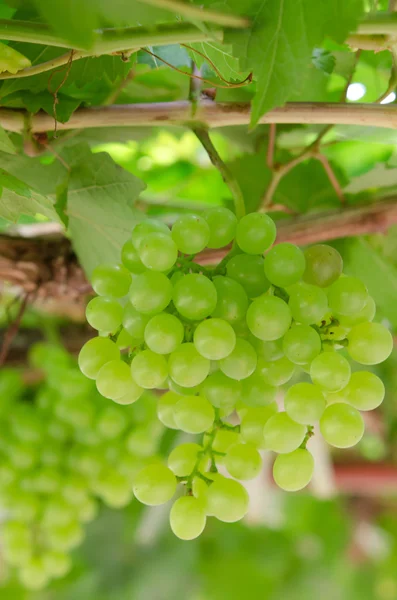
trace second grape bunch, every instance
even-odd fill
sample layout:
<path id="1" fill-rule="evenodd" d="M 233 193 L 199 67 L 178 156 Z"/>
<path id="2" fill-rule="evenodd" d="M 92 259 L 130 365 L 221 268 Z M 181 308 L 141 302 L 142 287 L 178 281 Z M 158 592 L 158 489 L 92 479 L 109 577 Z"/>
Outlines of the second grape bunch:
<path id="1" fill-rule="evenodd" d="M 146 388 L 163 390 L 157 405 L 158 419 L 167 427 L 203 437 L 200 442 L 183 443 L 172 450 L 167 465 L 156 460 L 137 474 L 134 484 L 134 495 L 144 504 L 157 505 L 170 501 L 180 483 L 187 493 L 176 500 L 170 512 L 171 529 L 181 539 L 193 539 L 203 531 L 208 515 L 230 523 L 241 519 L 248 511 L 249 495 L 240 481 L 254 478 L 261 472 L 261 450 L 277 452 L 273 473 L 276 484 L 288 491 L 298 491 L 310 482 L 315 464 L 307 445 L 316 423 L 326 442 L 338 448 L 348 448 L 359 442 L 365 429 L 361 412 L 379 407 L 385 392 L 382 381 L 369 370 L 351 371 L 351 361 L 367 366 L 383 362 L 392 351 L 392 334 L 382 325 L 374 322 L 375 304 L 362 280 L 344 275 L 342 258 L 333 247 L 318 244 L 303 251 L 291 243 L 275 244 L 276 226 L 268 214 L 250 213 L 238 221 L 233 213 L 220 206 L 201 215 L 182 215 L 171 229 L 159 221 L 148 219 L 137 224 L 121 252 L 121 264 L 98 266 L 92 274 L 92 286 L 98 295 L 87 305 L 87 320 L 100 334 L 83 347 L 78 360 L 84 375 L 95 380 L 100 394 L 119 404 L 130 404 L 138 400 Z M 195 255 L 206 248 L 218 249 L 233 243 L 232 249 L 218 265 L 208 269 L 195 262 Z M 280 410 L 280 387 L 294 381 L 284 392 L 284 405 Z"/>

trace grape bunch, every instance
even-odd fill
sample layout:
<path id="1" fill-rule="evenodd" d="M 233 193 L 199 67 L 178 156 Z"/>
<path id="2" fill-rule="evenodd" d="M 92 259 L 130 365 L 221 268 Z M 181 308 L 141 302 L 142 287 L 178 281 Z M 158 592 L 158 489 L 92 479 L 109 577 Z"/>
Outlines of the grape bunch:
<path id="1" fill-rule="evenodd" d="M 70 552 L 84 539 L 84 525 L 95 518 L 101 501 L 111 507 L 118 508 L 127 505 L 133 497 L 132 486 L 136 473 L 153 460 L 163 428 L 156 418 L 156 403 L 153 395 L 146 395 L 145 401 L 133 407 L 112 406 L 99 395 L 92 382 L 83 376 L 75 363 L 62 348 L 41 344 L 32 348 L 31 358 L 34 365 L 45 369 L 46 381 L 37 387 L 24 387 L 17 371 L 4 369 L 0 376 L 0 423 L 2 434 L 0 440 L 0 496 L 2 515 L 0 526 L 1 556 L 6 564 L 16 569 L 21 582 L 26 588 L 41 589 L 52 579 L 64 576 L 72 566 Z"/>
<path id="2" fill-rule="evenodd" d="M 316 424 L 327 443 L 342 449 L 357 444 L 365 431 L 361 411 L 372 410 L 381 404 L 385 391 L 382 381 L 368 369 L 352 372 L 349 359 L 366 366 L 383 362 L 392 350 L 392 334 L 382 325 L 374 322 L 375 304 L 361 280 L 343 274 L 342 257 L 333 247 L 318 244 L 303 251 L 291 243 L 274 244 L 277 230 L 272 218 L 263 213 L 251 213 L 238 220 L 230 210 L 218 206 L 200 216 L 188 214 L 178 217 L 171 230 L 164 224 L 151 218 L 138 223 L 121 251 L 121 264 L 97 266 L 92 275 L 92 284 L 97 296 L 87 304 L 87 320 L 100 334 L 83 346 L 78 361 L 85 376 L 96 380 L 97 389 L 105 397 L 125 406 L 136 401 L 146 389 L 164 390 L 157 403 L 158 418 L 166 427 L 202 437 L 202 441 L 178 444 L 168 457 L 168 464 L 150 464 L 136 475 L 133 490 L 139 501 L 152 506 L 165 503 L 173 497 L 180 482 L 186 493 L 175 500 L 170 512 L 171 529 L 180 539 L 193 539 L 203 531 L 208 515 L 230 523 L 239 520 L 247 513 L 249 497 L 241 482 L 256 477 L 261 471 L 261 450 L 277 452 L 273 470 L 274 480 L 283 490 L 298 491 L 310 482 L 315 464 L 307 445 Z M 233 242 L 232 249 L 216 267 L 203 267 L 195 261 L 195 255 L 206 248 L 219 249 Z M 281 409 L 279 389 L 289 383 Z"/>

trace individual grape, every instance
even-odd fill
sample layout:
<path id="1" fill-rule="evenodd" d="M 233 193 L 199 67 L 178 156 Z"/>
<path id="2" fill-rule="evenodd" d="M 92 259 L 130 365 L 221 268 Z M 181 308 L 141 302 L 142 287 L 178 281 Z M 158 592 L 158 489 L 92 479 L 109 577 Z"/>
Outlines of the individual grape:
<path id="1" fill-rule="evenodd" d="M 168 367 L 171 378 L 179 385 L 186 387 L 193 387 L 198 385 L 206 379 L 210 369 L 210 361 L 199 354 L 193 343 L 183 343 L 169 357 Z"/>
<path id="2" fill-rule="evenodd" d="M 91 299 L 86 308 L 86 317 L 88 322 L 94 329 L 109 333 L 117 330 L 122 323 L 123 310 L 122 306 L 115 300 L 99 296 Z"/>
<path id="3" fill-rule="evenodd" d="M 125 296 L 128 292 L 131 282 L 131 276 L 127 269 L 123 266 L 117 265 L 100 265 L 95 268 L 92 274 L 91 279 L 92 286 L 95 292 L 100 296 L 114 297 L 119 298 Z"/>
<path id="4" fill-rule="evenodd" d="M 238 432 L 234 430 L 224 429 L 218 429 L 216 432 L 212 447 L 214 451 L 222 453 L 227 453 L 227 452 L 231 446 L 237 444 L 240 440 L 240 436 Z"/>
<path id="5" fill-rule="evenodd" d="M 157 354 L 151 350 L 145 350 L 138 353 L 133 359 L 131 363 L 131 375 L 137 385 L 145 389 L 151 389 L 160 387 L 168 375 L 167 362 L 164 356 Z"/>
<path id="6" fill-rule="evenodd" d="M 270 418 L 278 412 L 277 404 L 274 402 L 265 407 L 245 408 L 243 413 L 239 412 L 241 420 L 240 431 L 241 438 L 244 442 L 252 444 L 256 447 L 261 448 L 265 448 L 263 431 L 265 425 Z"/>
<path id="7" fill-rule="evenodd" d="M 350 381 L 344 391 L 348 402 L 360 411 L 372 410 L 378 407 L 383 401 L 385 394 L 385 387 L 381 379 L 371 372 L 363 371 L 359 371 L 352 374 Z"/>
<path id="8" fill-rule="evenodd" d="M 277 392 L 277 388 L 266 383 L 259 372 L 257 371 L 242 381 L 242 392 L 241 396 L 243 404 L 249 407 L 265 406 L 272 403 L 275 400 Z"/>
<path id="9" fill-rule="evenodd" d="M 142 395 L 144 391 L 141 387 L 137 385 L 131 377 L 131 382 L 127 393 L 122 396 L 118 398 L 112 399 L 116 404 L 123 405 L 129 405 L 135 403 Z"/>
<path id="10" fill-rule="evenodd" d="M 294 325 L 285 335 L 283 339 L 283 349 L 286 357 L 295 364 L 302 365 L 308 364 L 321 352 L 321 339 L 317 332 L 311 327 L 307 325 Z"/>
<path id="11" fill-rule="evenodd" d="M 210 403 L 203 396 L 186 396 L 181 398 L 174 408 L 174 419 L 176 424 L 179 429 L 188 433 L 195 434 L 203 433 L 212 426 L 215 416 L 214 409 Z"/>
<path id="12" fill-rule="evenodd" d="M 248 308 L 248 297 L 246 292 L 240 283 L 229 277 L 221 276 L 213 277 L 213 283 L 216 289 L 217 295 L 217 301 L 215 309 L 211 314 L 212 317 L 223 319 L 233 324 L 234 324 L 244 319 Z"/>
<path id="13" fill-rule="evenodd" d="M 150 316 L 142 314 L 135 309 L 129 301 L 124 307 L 122 324 L 125 329 L 135 340 L 142 341 L 144 340 L 144 333 L 146 326 L 150 319 Z"/>
<path id="14" fill-rule="evenodd" d="M 168 354 L 172 352 L 182 343 L 184 336 L 184 328 L 180 320 L 176 317 L 168 313 L 161 313 L 151 318 L 147 324 L 145 329 L 144 336 L 145 342 L 149 349 L 158 354 Z"/>
<path id="15" fill-rule="evenodd" d="M 175 306 L 180 314 L 187 319 L 197 320 L 201 320 L 209 316 L 215 310 L 217 299 L 217 293 L 214 285 L 205 275 L 191 273 L 186 275 L 175 284 L 172 298 Z"/>
<path id="16" fill-rule="evenodd" d="M 119 333 L 115 342 L 116 345 L 118 349 L 122 351 L 123 350 L 128 349 L 137 345 L 138 344 L 138 340 L 134 339 L 127 331 L 125 328 L 122 328 Z"/>
<path id="17" fill-rule="evenodd" d="M 246 215 L 241 218 L 237 225 L 236 234 L 236 240 L 238 245 L 242 251 L 248 254 L 262 254 L 274 243 L 276 236 L 276 227 L 273 221 L 267 214 L 254 212 Z"/>
<path id="18" fill-rule="evenodd" d="M 136 250 L 139 252 L 141 244 L 146 238 L 149 234 L 154 233 L 161 233 L 166 235 L 171 236 L 171 232 L 166 224 L 156 219 L 146 219 L 135 225 L 131 237 L 131 241 Z"/>
<path id="19" fill-rule="evenodd" d="M 123 246 L 121 252 L 121 260 L 124 267 L 128 269 L 131 273 L 136 274 L 140 274 L 144 272 L 146 268 L 139 257 L 139 255 L 131 240 L 128 240 Z"/>
<path id="20" fill-rule="evenodd" d="M 300 490 L 308 484 L 312 478 L 314 470 L 314 459 L 308 450 L 299 448 L 292 452 L 287 454 L 278 455 L 274 463 L 273 470 L 273 476 L 277 485 L 284 490 L 292 492 Z"/>
<path id="21" fill-rule="evenodd" d="M 194 344 L 198 352 L 203 356 L 211 360 L 219 360 L 228 356 L 234 349 L 236 342 L 236 335 L 232 327 L 228 322 L 221 319 L 212 318 L 203 321 L 198 325 L 194 333 Z"/>
<path id="22" fill-rule="evenodd" d="M 292 287 L 290 293 L 289 306 L 294 320 L 300 323 L 308 325 L 320 322 L 328 310 L 328 303 L 327 296 L 323 290 L 315 286 L 301 282 Z"/>
<path id="23" fill-rule="evenodd" d="M 344 388 L 348 383 L 350 378 L 351 372 L 350 364 L 343 356 L 336 352 L 324 352 L 318 355 L 312 362 L 310 366 L 310 375 L 313 383 L 319 386 L 329 392 L 337 392 Z"/>
<path id="24" fill-rule="evenodd" d="M 11 426 L 12 432 L 19 440 L 28 442 L 29 443 L 37 443 L 43 438 L 44 432 L 44 425 L 39 415 L 38 415 L 33 407 L 25 404 L 14 407 L 11 417 Z"/>
<path id="25" fill-rule="evenodd" d="M 203 394 L 212 405 L 218 408 L 233 406 L 237 403 L 241 395 L 241 383 L 228 377 L 222 371 L 216 371 L 207 377 L 203 385 Z"/>
<path id="26" fill-rule="evenodd" d="M 210 237 L 210 229 L 208 224 L 205 219 L 197 215 L 186 214 L 179 217 L 175 222 L 172 228 L 172 237 L 179 251 L 185 254 L 195 254 L 203 250 L 208 244 Z"/>
<path id="27" fill-rule="evenodd" d="M 392 352 L 393 346 L 393 339 L 390 331 L 380 324 L 376 323 L 364 323 L 356 326 L 351 330 L 348 336 L 348 345 L 347 349 L 352 359 L 364 365 L 371 365 L 378 364 L 386 360 Z"/>
<path id="28" fill-rule="evenodd" d="M 153 506 L 163 504 L 169 501 L 176 491 L 176 479 L 171 470 L 162 464 L 156 463 L 145 467 L 137 474 L 133 487 L 133 491 L 137 499 L 144 504 Z"/>
<path id="29" fill-rule="evenodd" d="M 131 374 L 129 366 L 121 360 L 114 360 L 107 363 L 99 370 L 96 381 L 97 388 L 100 394 L 106 398 L 115 400 L 124 396 L 128 393 L 131 387 Z"/>
<path id="30" fill-rule="evenodd" d="M 282 339 L 271 341 L 264 341 L 260 340 L 254 336 L 251 336 L 250 340 L 254 347 L 257 353 L 258 357 L 265 362 L 271 362 L 279 359 L 284 356 L 284 352 L 282 346 Z"/>
<path id="31" fill-rule="evenodd" d="M 338 392 L 330 393 L 325 393 L 326 403 L 327 401 L 327 406 L 331 404 L 339 402 L 343 402 L 348 403 L 347 394 L 347 387 Z"/>
<path id="32" fill-rule="evenodd" d="M 162 430 L 157 427 L 159 425 L 156 421 L 152 426 L 144 425 L 135 427 L 130 433 L 127 438 L 126 443 L 128 451 L 136 456 L 148 457 L 152 455 L 156 452 L 158 437 L 158 432 Z"/>
<path id="33" fill-rule="evenodd" d="M 320 421 L 320 431 L 326 442 L 333 446 L 340 448 L 348 448 L 357 444 L 361 439 L 364 433 L 364 422 L 362 416 L 356 408 L 345 403 L 335 403 L 330 405 L 326 408 Z"/>
<path id="34" fill-rule="evenodd" d="M 271 362 L 265 362 L 261 359 L 258 360 L 257 370 L 266 383 L 272 386 L 278 387 L 288 382 L 294 374 L 296 367 L 289 359 L 284 356 Z"/>
<path id="35" fill-rule="evenodd" d="M 291 312 L 287 304 L 279 298 L 274 296 L 261 296 L 253 301 L 249 307 L 247 313 L 247 324 L 252 334 L 263 341 L 273 341 L 282 337 L 289 329 L 291 322 Z"/>
<path id="36" fill-rule="evenodd" d="M 78 546 L 84 538 L 84 531 L 81 526 L 77 521 L 72 521 L 63 525 L 55 525 L 50 527 L 46 527 L 46 542 L 52 549 L 62 551 L 68 551 Z"/>
<path id="37" fill-rule="evenodd" d="M 79 521 L 83 523 L 88 523 L 93 521 L 97 516 L 99 511 L 99 507 L 97 501 L 90 496 L 86 496 L 84 500 L 80 502 L 77 508 Z"/>
<path id="38" fill-rule="evenodd" d="M 176 476 L 182 477 L 190 475 L 198 462 L 199 453 L 203 453 L 203 448 L 197 444 L 193 443 L 185 443 L 177 446 L 173 449 L 168 458 L 168 466 Z"/>
<path id="39" fill-rule="evenodd" d="M 306 428 L 304 425 L 297 423 L 290 418 L 286 412 L 279 412 L 268 419 L 263 429 L 264 443 L 265 447 L 278 453 L 282 454 L 291 452 L 299 447 L 303 441 L 306 433 Z"/>
<path id="40" fill-rule="evenodd" d="M 135 309 L 140 313 L 152 315 L 161 312 L 167 307 L 171 300 L 172 294 L 172 286 L 168 278 L 163 273 L 152 271 L 147 271 L 144 273 L 136 276 L 133 281 L 130 290 L 130 300 Z M 124 325 L 127 330 L 129 329 Z"/>
<path id="41" fill-rule="evenodd" d="M 207 495 L 207 512 L 222 521 L 227 522 L 235 522 L 243 518 L 248 511 L 249 499 L 247 491 L 239 482 L 220 476 L 210 485 Z"/>
<path id="42" fill-rule="evenodd" d="M 32 468 L 38 460 L 38 453 L 36 447 L 30 444 L 26 444 L 26 442 L 18 441 L 14 441 L 7 447 L 7 453 L 11 463 L 18 469 L 24 470 Z"/>
<path id="43" fill-rule="evenodd" d="M 183 540 L 191 540 L 197 538 L 204 530 L 206 523 L 206 515 L 203 503 L 193 496 L 185 496 L 177 499 L 173 505 L 170 512 L 170 525 L 173 532 L 177 537 Z"/>
<path id="44" fill-rule="evenodd" d="M 127 477 L 113 470 L 109 470 L 105 469 L 101 474 L 96 484 L 96 492 L 109 507 L 116 508 L 121 508 L 126 506 L 131 502 L 133 495 L 131 488 L 131 482 Z"/>
<path id="45" fill-rule="evenodd" d="M 368 293 L 364 284 L 358 279 L 354 277 L 341 277 L 331 285 L 328 291 L 328 297 L 329 305 L 332 311 L 339 314 L 348 316 L 353 315 L 362 310 L 368 299 Z"/>
<path id="46" fill-rule="evenodd" d="M 40 590 L 44 588 L 47 584 L 49 580 L 49 576 L 42 558 L 37 556 L 38 557 L 32 557 L 30 561 L 22 566 L 19 573 L 19 577 L 24 587 L 31 590 Z"/>
<path id="47" fill-rule="evenodd" d="M 260 472 L 262 465 L 262 460 L 260 454 L 254 446 L 255 445 L 239 443 L 232 446 L 227 453 L 224 461 L 226 468 L 231 476 L 237 479 L 244 480 L 250 480 L 255 478 Z"/>
<path id="48" fill-rule="evenodd" d="M 107 406 L 99 413 L 97 422 L 96 423 L 96 429 L 101 436 L 110 439 L 114 439 L 120 435 L 126 429 L 128 422 L 124 411 L 113 405 L 114 406 Z"/>
<path id="49" fill-rule="evenodd" d="M 171 429 L 176 429 L 178 428 L 175 422 L 174 414 L 174 410 L 176 405 L 182 397 L 173 391 L 169 391 L 162 395 L 159 399 L 157 405 L 157 415 L 162 424 Z"/>
<path id="50" fill-rule="evenodd" d="M 266 256 L 264 264 L 264 268 L 267 279 L 275 286 L 286 287 L 295 284 L 301 279 L 305 269 L 305 257 L 302 251 L 298 247 L 293 244 L 287 242 L 278 244 L 271 249 Z"/>
<path id="51" fill-rule="evenodd" d="M 230 259 L 226 266 L 227 276 L 241 285 L 246 292 L 249 298 L 254 298 L 266 292 L 270 288 L 270 283 L 267 279 L 264 272 L 264 259 L 260 256 L 252 256 L 245 254 L 239 254 Z"/>
<path id="52" fill-rule="evenodd" d="M 180 395 L 195 395 L 200 392 L 201 386 L 200 384 L 192 387 L 184 387 L 177 384 L 170 378 L 169 377 L 167 381 L 169 390 L 170 390 Z M 211 364 L 210 367 L 211 369 Z"/>
<path id="53" fill-rule="evenodd" d="M 95 379 L 99 371 L 106 363 L 119 358 L 120 354 L 119 350 L 115 343 L 107 338 L 97 337 L 86 342 L 80 351 L 78 359 L 78 362 L 80 369 L 85 376 L 91 379 Z"/>
<path id="54" fill-rule="evenodd" d="M 330 246 L 319 244 L 308 248 L 305 252 L 306 268 L 303 276 L 304 282 L 324 288 L 329 286 L 337 280 L 342 273 L 343 267 L 343 261 L 341 256 L 337 250 Z"/>
<path id="55" fill-rule="evenodd" d="M 255 370 L 257 362 L 257 356 L 253 347 L 245 340 L 237 337 L 235 346 L 230 355 L 220 361 L 219 365 L 221 370 L 224 374 L 232 379 L 239 380 L 249 377 Z"/>
<path id="56" fill-rule="evenodd" d="M 168 234 L 157 232 L 148 234 L 142 241 L 139 246 L 139 257 L 146 268 L 158 271 L 167 271 L 172 268 L 176 261 L 178 254 L 178 250 L 174 241 Z"/>
<path id="57" fill-rule="evenodd" d="M 334 315 L 337 319 L 342 327 L 353 327 L 359 324 L 373 321 L 376 313 L 376 307 L 374 299 L 369 295 L 363 308 L 359 311 L 350 316 L 342 315 L 337 313 Z"/>
<path id="58" fill-rule="evenodd" d="M 84 502 L 87 496 L 87 483 L 84 477 L 80 475 L 76 474 L 68 474 L 64 479 L 62 483 L 61 494 L 64 499 L 72 506 L 77 505 L 77 506 L 82 502 Z"/>
<path id="59" fill-rule="evenodd" d="M 71 570 L 72 564 L 71 557 L 63 552 L 49 551 L 42 555 L 42 559 L 46 573 L 50 577 L 58 578 L 63 577 Z"/>
<path id="60" fill-rule="evenodd" d="M 320 389 L 313 384 L 302 382 L 291 386 L 286 393 L 284 401 L 285 411 L 292 420 L 303 425 L 313 425 L 319 420 L 325 409 L 326 405 L 325 399 Z"/>
<path id="61" fill-rule="evenodd" d="M 233 241 L 235 234 L 237 223 L 237 219 L 234 213 L 225 207 L 216 207 L 209 209 L 203 213 L 203 217 L 209 226 L 210 234 L 207 244 L 208 248 L 214 249 L 223 248 Z"/>
<path id="62" fill-rule="evenodd" d="M 59 470 L 53 467 L 48 467 L 42 466 L 38 472 L 36 472 L 34 479 L 34 491 L 44 494 L 55 494 L 60 487 L 61 483 L 61 476 Z"/>

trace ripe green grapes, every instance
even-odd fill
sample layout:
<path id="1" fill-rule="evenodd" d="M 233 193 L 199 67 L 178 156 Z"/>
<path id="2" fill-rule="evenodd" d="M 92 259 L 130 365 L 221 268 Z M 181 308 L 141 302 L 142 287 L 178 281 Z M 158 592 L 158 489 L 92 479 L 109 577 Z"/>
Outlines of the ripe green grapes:
<path id="1" fill-rule="evenodd" d="M 384 385 L 374 373 L 351 367 L 352 360 L 363 365 L 375 365 L 387 359 L 393 347 L 389 329 L 374 321 L 377 308 L 362 280 L 343 274 L 343 259 L 336 249 L 320 243 L 303 251 L 289 242 L 274 245 L 277 227 L 266 213 L 251 213 L 239 219 L 225 207 L 213 207 L 200 215 L 182 214 L 171 228 L 151 218 L 139 222 L 121 251 L 121 265 L 98 266 L 93 273 L 93 287 L 98 295 L 87 305 L 87 320 L 100 334 L 80 350 L 79 367 L 115 409 L 93 414 L 78 394 L 80 381 L 56 381 L 68 397 L 54 412 L 59 422 L 51 426 L 52 439 L 67 439 L 69 429 L 79 427 L 78 440 L 86 449 L 72 456 L 78 476 L 59 484 L 57 449 L 40 457 L 35 448 L 43 432 L 30 413 L 17 413 L 9 435 L 19 437 L 0 472 L 0 476 L 15 493 L 13 474 L 16 469 L 30 471 L 43 459 L 46 468 L 34 484 L 41 490 L 51 490 L 57 500 L 45 513 L 51 530 L 49 535 L 60 540 L 57 552 L 78 542 L 80 534 L 75 524 L 73 496 L 81 500 L 80 522 L 93 510 L 83 497 L 87 478 L 94 478 L 94 492 L 114 507 L 126 504 L 131 496 L 130 476 L 135 497 L 148 506 L 169 502 L 181 485 L 186 493 L 175 500 L 170 511 L 170 529 L 182 540 L 194 539 L 203 531 L 208 515 L 230 523 L 245 517 L 250 497 L 240 482 L 261 475 L 263 451 L 277 452 L 272 472 L 277 485 L 287 491 L 298 491 L 312 479 L 315 458 L 310 451 L 310 437 L 319 434 L 332 446 L 343 448 L 357 444 L 365 431 L 361 412 L 378 408 L 385 395 Z M 120 410 L 145 410 L 148 389 L 159 389 L 155 422 L 138 424 L 134 431 L 128 431 L 128 419 L 121 418 Z M 188 439 L 171 450 L 166 464 L 156 454 L 159 431 L 164 426 L 201 439 Z M 40 511 L 28 484 L 15 508 L 22 524 L 36 519 Z M 97 448 L 98 438 L 109 443 L 124 436 L 126 451 L 140 457 L 141 463 L 109 449 L 94 456 L 87 449 Z M 231 250 L 218 265 L 204 266 L 194 258 L 206 248 L 219 249 L 232 244 Z M 28 541 L 21 533 L 21 554 L 31 560 Z M 104 459 L 120 466 L 118 473 L 102 466 Z M 45 394 L 39 399 L 44 411 L 49 409 Z M 36 349 L 37 364 L 48 358 Z M 34 563 L 32 569 L 40 580 L 41 566 Z M 11 560 L 17 560 L 14 547 L 9 549 Z"/>

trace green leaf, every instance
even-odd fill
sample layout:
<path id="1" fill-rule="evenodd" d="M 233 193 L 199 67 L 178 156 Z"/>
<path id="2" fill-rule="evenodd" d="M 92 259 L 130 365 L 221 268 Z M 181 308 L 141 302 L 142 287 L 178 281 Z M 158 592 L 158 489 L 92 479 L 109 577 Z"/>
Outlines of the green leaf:
<path id="1" fill-rule="evenodd" d="M 336 62 L 334 55 L 330 52 L 324 49 L 320 48 L 314 48 L 312 55 L 312 62 L 317 69 L 327 74 L 331 74 L 333 72 Z"/>
<path id="2" fill-rule="evenodd" d="M 3 193 L 0 199 L 0 217 L 12 222 L 16 223 L 22 215 L 31 216 L 33 217 L 39 214 L 43 215 L 49 219 L 59 221 L 58 216 L 54 208 L 53 201 L 49 198 L 33 192 L 31 197 L 21 196 L 10 190 L 3 189 Z"/>
<path id="3" fill-rule="evenodd" d="M 69 0 L 65 1 L 41 0 L 35 0 L 35 3 L 42 16 L 52 29 L 64 39 L 70 42 L 72 46 L 81 49 L 89 49 L 92 45 L 95 38 L 95 30 L 99 25 L 99 20 L 97 0 Z"/>
<path id="4" fill-rule="evenodd" d="M 387 162 L 392 156 L 395 146 L 389 144 L 373 143 L 366 143 L 352 140 L 350 141 L 343 141 L 331 145 L 323 149 L 323 153 L 343 170 L 348 178 L 357 177 L 371 171 L 377 163 Z"/>
<path id="5" fill-rule="evenodd" d="M 349 32 L 355 31 L 358 22 L 364 13 L 364 4 L 363 0 L 331 0 L 325 4 L 323 9 L 325 20 L 325 33 L 337 42 L 343 43 Z"/>
<path id="6" fill-rule="evenodd" d="M 204 63 L 208 64 L 212 71 L 211 62 L 215 64 L 221 75 L 227 80 L 242 80 L 248 75 L 248 71 L 241 71 L 238 59 L 232 55 L 231 47 L 211 41 L 212 42 L 200 43 L 193 43 L 189 45 L 203 54 L 209 61 L 195 52 L 189 52 L 198 67 L 201 68 Z"/>
<path id="7" fill-rule="evenodd" d="M 10 46 L 0 42 L 0 73 L 7 72 L 14 74 L 21 70 L 30 66 L 31 64 L 29 59 L 19 52 Z"/>
<path id="8" fill-rule="evenodd" d="M 141 213 L 133 207 L 133 203 L 144 188 L 143 182 L 117 165 L 107 153 L 92 154 L 87 147 L 84 145 L 66 149 L 64 155 L 66 162 L 73 165 L 71 169 L 68 192 L 67 213 L 69 220 L 69 228 L 73 245 L 81 263 L 89 276 L 97 264 L 120 261 L 120 248 L 128 238 L 134 225 L 141 217 Z"/>
<path id="9" fill-rule="evenodd" d="M 32 193 L 31 188 L 22 181 L 9 173 L 3 169 L 0 169 L 0 184 L 2 187 L 14 192 L 18 195 L 22 196 L 26 198 L 32 198 Z"/>
<path id="10" fill-rule="evenodd" d="M 8 135 L 2 127 L 0 125 L 0 152 L 5 152 L 11 154 L 15 154 L 16 150 Z"/>

